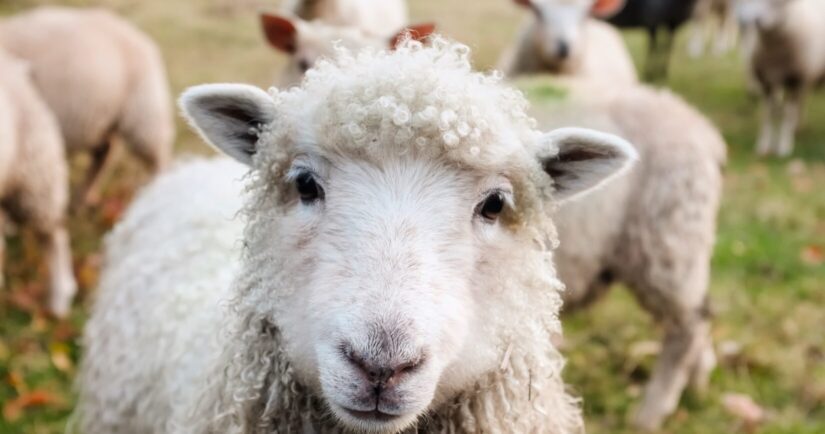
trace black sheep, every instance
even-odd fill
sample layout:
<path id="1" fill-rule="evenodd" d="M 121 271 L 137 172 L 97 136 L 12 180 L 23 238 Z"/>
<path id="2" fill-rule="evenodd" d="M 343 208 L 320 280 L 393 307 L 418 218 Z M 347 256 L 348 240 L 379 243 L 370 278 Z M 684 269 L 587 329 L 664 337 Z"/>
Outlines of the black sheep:
<path id="1" fill-rule="evenodd" d="M 650 79 L 658 79 L 666 76 L 671 51 L 675 34 L 679 27 L 691 18 L 697 0 L 626 0 L 623 8 L 615 15 L 606 20 L 619 28 L 643 28 L 647 30 L 649 37 L 648 59 L 645 68 L 645 78 Z M 663 37 L 659 39 L 661 29 L 665 31 Z"/>

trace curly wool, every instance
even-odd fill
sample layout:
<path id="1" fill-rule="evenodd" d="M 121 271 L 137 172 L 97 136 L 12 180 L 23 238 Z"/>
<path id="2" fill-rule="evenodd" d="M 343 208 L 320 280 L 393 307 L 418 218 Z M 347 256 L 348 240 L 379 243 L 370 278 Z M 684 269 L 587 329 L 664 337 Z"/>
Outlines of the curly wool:
<path id="1" fill-rule="evenodd" d="M 549 339 L 560 330 L 561 283 L 556 279 L 548 246 L 556 244 L 555 226 L 545 216 L 555 205 L 547 177 L 534 157 L 538 132 L 532 129 L 533 121 L 525 114 L 526 102 L 520 93 L 500 85 L 500 78 L 471 71 L 467 47 L 437 39 L 430 48 L 409 41 L 394 53 L 368 51 L 355 55 L 345 52 L 310 71 L 301 87 L 271 94 L 277 105 L 276 123 L 256 127 L 259 140 L 247 186 L 243 253 L 238 258 L 224 251 L 210 262 L 216 267 L 238 268 L 231 290 L 218 287 L 227 279 L 210 280 L 211 273 L 186 275 L 187 286 L 198 288 L 197 296 L 187 298 L 186 309 L 213 311 L 226 296 L 229 305 L 219 314 L 176 315 L 175 327 L 160 334 L 216 333 L 219 345 L 186 346 L 188 362 L 176 364 L 164 358 L 153 359 L 179 389 L 154 394 L 155 382 L 122 378 L 105 343 L 89 350 L 86 365 L 98 367 L 102 372 L 86 371 L 83 382 L 87 386 L 81 410 L 87 432 L 274 433 L 341 431 L 312 386 L 299 382 L 281 345 L 278 318 L 287 295 L 301 287 L 300 266 L 284 245 L 279 219 L 283 212 L 281 182 L 294 156 L 308 149 L 330 160 L 341 154 L 378 162 L 388 155 L 413 153 L 457 166 L 502 171 L 512 183 L 520 208 L 508 218 L 514 239 L 495 269 L 480 269 L 477 275 L 497 290 L 484 302 L 495 306 L 497 316 L 488 320 L 486 332 L 498 337 L 501 366 L 457 396 L 437 396 L 430 411 L 411 432 L 537 432 L 567 434 L 581 431 L 582 423 L 578 402 L 567 394 L 561 376 L 564 361 Z M 219 169 L 172 182 L 164 177 L 157 181 L 181 185 L 149 188 L 115 233 L 139 244 L 143 234 L 175 212 L 153 204 L 185 198 L 185 184 L 210 186 L 231 176 Z M 85 340 L 92 343 L 120 328 L 115 321 L 125 321 L 123 305 L 113 305 L 105 300 L 109 293 L 123 290 L 118 279 L 136 282 L 144 271 L 127 267 L 124 257 L 133 248 L 113 250 L 121 240 L 112 239 L 101 294 Z M 120 401 L 122 414 L 108 413 L 98 388 L 110 391 L 143 390 L 145 394 Z M 159 307 L 174 302 L 173 293 L 154 291 L 152 304 Z M 131 219 L 145 208 L 156 222 L 139 226 Z M 214 202 L 233 201 L 232 193 L 215 189 Z M 211 218 L 210 228 L 225 232 L 229 223 Z M 125 416 L 129 423 L 101 425 L 97 421 Z M 168 270 L 155 277 L 154 287 L 165 286 Z M 182 382 L 172 376 L 176 370 L 186 371 L 189 381 Z M 173 266 L 186 268 L 187 258 L 176 258 Z M 173 292 L 192 291 L 178 285 Z M 208 177 L 202 185 L 196 177 Z M 415 147 L 407 143 L 416 136 Z M 235 230 L 244 225 L 233 221 Z"/>

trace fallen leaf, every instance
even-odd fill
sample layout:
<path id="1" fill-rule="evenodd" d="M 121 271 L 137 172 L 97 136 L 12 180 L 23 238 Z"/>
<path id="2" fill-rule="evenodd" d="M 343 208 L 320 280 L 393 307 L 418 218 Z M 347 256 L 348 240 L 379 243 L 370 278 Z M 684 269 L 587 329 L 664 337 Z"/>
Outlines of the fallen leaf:
<path id="1" fill-rule="evenodd" d="M 722 396 L 722 405 L 727 412 L 737 418 L 748 432 L 753 432 L 759 424 L 763 422 L 766 414 L 763 408 L 756 403 L 751 397 L 745 394 L 737 393 L 727 393 Z"/>
<path id="2" fill-rule="evenodd" d="M 815 266 L 822 265 L 825 260 L 825 253 L 821 247 L 816 245 L 809 245 L 802 249 L 800 253 L 800 260 L 804 263 L 808 265 Z"/>
<path id="3" fill-rule="evenodd" d="M 66 373 L 71 373 L 74 368 L 73 363 L 69 355 L 70 349 L 68 345 L 64 343 L 57 342 L 50 345 L 50 357 L 53 365 L 60 371 Z"/>
<path id="4" fill-rule="evenodd" d="M 4 419 L 9 422 L 13 422 L 19 419 L 27 408 L 38 406 L 42 406 L 59 404 L 61 400 L 49 392 L 42 390 L 36 390 L 21 395 L 16 398 L 5 403 L 2 411 Z"/>
<path id="5" fill-rule="evenodd" d="M 84 258 L 80 264 L 76 268 L 76 274 L 78 283 L 81 288 L 94 288 L 97 284 L 98 277 L 101 264 L 101 256 L 98 254 L 90 254 Z"/>

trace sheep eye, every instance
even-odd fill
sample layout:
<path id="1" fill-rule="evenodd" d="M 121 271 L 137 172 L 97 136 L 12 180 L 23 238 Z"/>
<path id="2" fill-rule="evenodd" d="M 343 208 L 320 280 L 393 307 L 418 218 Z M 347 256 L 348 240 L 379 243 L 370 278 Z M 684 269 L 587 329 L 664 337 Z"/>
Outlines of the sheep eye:
<path id="1" fill-rule="evenodd" d="M 302 202 L 306 204 L 314 202 L 323 198 L 324 191 L 317 183 L 313 175 L 307 171 L 297 176 L 295 180 L 296 189 Z"/>
<path id="2" fill-rule="evenodd" d="M 504 209 L 505 205 L 505 199 L 503 193 L 499 191 L 496 191 L 487 196 L 484 201 L 479 204 L 477 210 L 477 214 L 489 221 L 495 221 Z"/>

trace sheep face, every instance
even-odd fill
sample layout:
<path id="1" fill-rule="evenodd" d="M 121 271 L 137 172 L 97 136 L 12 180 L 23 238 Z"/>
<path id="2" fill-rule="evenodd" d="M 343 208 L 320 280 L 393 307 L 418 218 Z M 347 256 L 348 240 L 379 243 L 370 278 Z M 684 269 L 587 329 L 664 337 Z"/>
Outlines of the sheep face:
<path id="1" fill-rule="evenodd" d="M 583 44 L 582 30 L 585 21 L 591 14 L 598 15 L 606 15 L 622 6 L 623 1 L 617 0 L 514 0 L 519 4 L 530 8 L 536 18 L 536 30 L 532 36 L 535 44 L 539 49 L 543 60 L 548 66 L 560 68 L 567 62 L 578 57 Z"/>
<path id="2" fill-rule="evenodd" d="M 326 64 L 299 89 L 271 95 L 244 85 L 206 85 L 189 90 L 182 98 L 183 110 L 208 142 L 251 167 L 256 181 L 246 235 L 248 284 L 241 283 L 240 298 L 258 320 L 278 328 L 285 353 L 301 383 L 317 392 L 343 427 L 366 432 L 398 432 L 501 365 L 509 331 L 520 332 L 507 310 L 526 311 L 521 285 L 548 285 L 534 293 L 548 304 L 536 308 L 553 320 L 558 309 L 553 272 L 539 239 L 553 237 L 545 206 L 590 188 L 623 169 L 635 154 L 630 145 L 612 136 L 573 128 L 542 135 L 527 127 L 527 118 L 517 109 L 523 101 L 516 94 L 493 84 L 494 80 L 469 71 L 462 58 L 443 47 L 346 58 L 338 65 Z M 442 116 L 421 115 L 434 110 Z M 537 259 L 542 266 L 526 266 Z M 524 267 L 537 271 L 520 274 Z M 446 95 L 457 86 L 462 91 Z"/>

